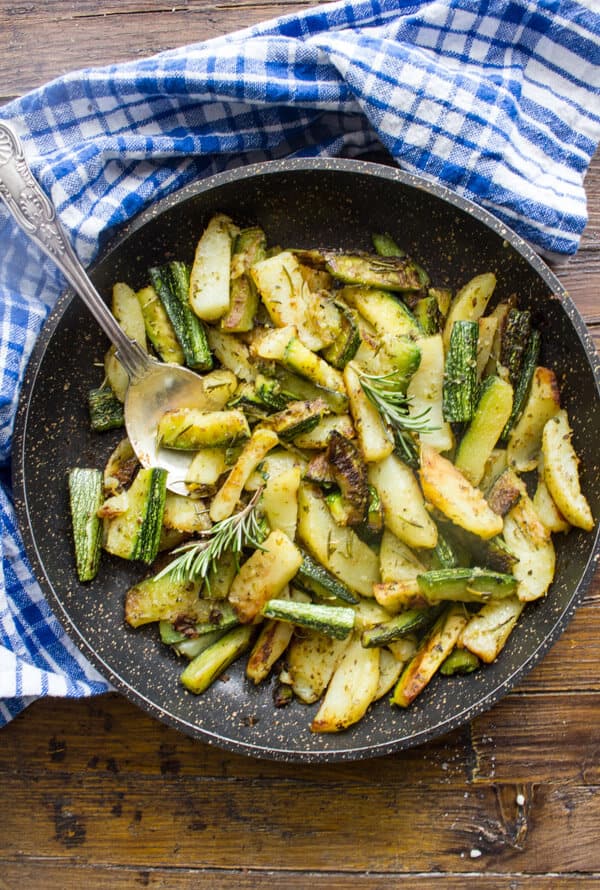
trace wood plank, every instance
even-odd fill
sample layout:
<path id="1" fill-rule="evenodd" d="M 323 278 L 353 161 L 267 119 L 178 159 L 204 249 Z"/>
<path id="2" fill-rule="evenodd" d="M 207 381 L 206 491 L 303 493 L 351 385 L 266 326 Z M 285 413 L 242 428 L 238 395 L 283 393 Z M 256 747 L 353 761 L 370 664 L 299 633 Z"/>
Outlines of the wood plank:
<path id="1" fill-rule="evenodd" d="M 268 2 L 213 3 L 206 0 L 174 5 L 153 2 L 114 4 L 105 8 L 93 2 L 75 4 L 62 2 L 24 5 L 3 1 L 0 5 L 0 31 L 3 35 L 3 52 L 0 56 L 0 81 L 3 97 L 18 96 L 62 74 L 83 68 L 133 60 L 191 43 L 211 39 L 264 21 L 282 14 L 289 14 L 315 5 L 310 2 Z M 31 60 L 29 65 L 22 65 L 23 59 Z"/>
<path id="2" fill-rule="evenodd" d="M 398 785 L 425 782 L 431 785 L 464 782 L 469 775 L 469 762 L 464 753 L 469 747 L 469 728 L 459 729 L 422 748 L 370 761 L 364 770 L 352 763 L 340 763 L 318 766 L 299 764 L 293 766 L 229 753 L 190 738 L 158 722 L 116 693 L 94 699 L 81 701 L 41 700 L 35 703 L 2 731 L 3 744 L 0 748 L 0 775 L 15 774 L 25 781 L 43 773 L 59 779 L 67 773 L 77 781 L 91 774 L 108 779 L 118 775 L 120 783 L 144 776 L 161 781 L 163 777 L 176 777 L 181 781 L 200 776 L 213 779 L 233 778 L 237 781 L 253 781 L 258 777 L 294 783 L 300 787 L 313 781 L 316 774 L 322 787 L 336 787 L 347 784 L 363 787 L 373 782 L 384 783 L 389 779 Z"/>
<path id="3" fill-rule="evenodd" d="M 594 786 L 600 785 L 600 697 L 599 693 L 575 694 L 546 693 L 534 695 L 524 693 L 511 695 L 503 700 L 492 710 L 476 718 L 471 725 L 471 736 L 474 756 L 472 778 L 474 783 L 544 783 L 548 786 L 557 784 L 578 783 Z"/>
<path id="4" fill-rule="evenodd" d="M 600 592 L 589 594 L 576 612 L 564 633 L 546 654 L 540 663 L 519 683 L 518 690 L 522 692 L 537 691 L 556 692 L 569 690 L 573 691 L 600 692 L 600 672 L 598 668 L 598 640 L 600 636 Z M 594 587 L 598 591 L 598 583 Z"/>
<path id="5" fill-rule="evenodd" d="M 191 869 L 237 869 L 242 861 L 245 869 L 271 869 L 276 865 L 293 871 L 362 873 L 485 872 L 540 874 L 600 871 L 597 827 L 600 822 L 600 787 L 573 785 L 442 786 L 372 782 L 366 787 L 349 783 L 323 788 L 318 768 L 311 783 L 272 781 L 259 775 L 252 783 L 231 778 L 176 777 L 132 777 L 126 782 L 95 775 L 22 777 L 11 774 L 3 776 L 4 797 L 11 802 L 3 814 L 3 859 L 10 861 L 45 859 L 69 864 L 77 860 L 121 867 Z"/>
<path id="6" fill-rule="evenodd" d="M 412 875 L 393 873 L 384 875 L 362 874 L 353 875 L 328 872 L 286 872 L 282 870 L 255 871 L 239 870 L 160 869 L 95 866 L 77 862 L 70 864 L 66 875 L 64 865 L 33 861 L 11 862 L 0 859 L 0 890 L 19 886 L 42 887 L 46 890 L 78 890 L 85 885 L 100 890 L 138 890 L 142 887 L 152 890 L 206 890 L 252 890 L 275 887 L 279 890 L 306 890 L 310 885 L 328 890 L 392 890 L 397 886 L 403 890 L 512 890 L 556 890 L 557 876 L 546 876 L 515 874 L 466 874 L 446 875 L 435 873 Z M 560 874 L 560 890 L 587 890 L 591 881 L 600 880 L 600 875 L 568 875 Z"/>

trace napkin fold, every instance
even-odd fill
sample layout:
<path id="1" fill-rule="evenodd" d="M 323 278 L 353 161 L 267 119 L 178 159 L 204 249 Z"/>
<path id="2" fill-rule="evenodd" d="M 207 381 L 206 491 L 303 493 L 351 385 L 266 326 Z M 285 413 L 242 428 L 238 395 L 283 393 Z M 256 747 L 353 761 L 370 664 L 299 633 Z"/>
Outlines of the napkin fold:
<path id="1" fill-rule="evenodd" d="M 22 138 L 29 163 L 51 198 L 82 262 L 90 263 L 106 235 L 151 203 L 195 179 L 247 162 L 293 156 L 359 156 L 384 150 L 403 168 L 441 182 L 491 211 L 544 253 L 574 254 L 587 220 L 583 179 L 600 137 L 600 14 L 594 0 L 422 0 L 356 0 L 322 5 L 214 40 L 183 47 L 132 63 L 89 69 L 64 76 L 0 109 L 0 117 L 12 124 Z M 39 696 L 87 696 L 111 688 L 72 644 L 48 606 L 25 555 L 11 500 L 10 463 L 12 430 L 24 369 L 44 319 L 64 286 L 63 278 L 14 225 L 0 204 L 0 242 L 4 247 L 0 275 L 0 521 L 2 531 L 0 577 L 0 726 Z"/>

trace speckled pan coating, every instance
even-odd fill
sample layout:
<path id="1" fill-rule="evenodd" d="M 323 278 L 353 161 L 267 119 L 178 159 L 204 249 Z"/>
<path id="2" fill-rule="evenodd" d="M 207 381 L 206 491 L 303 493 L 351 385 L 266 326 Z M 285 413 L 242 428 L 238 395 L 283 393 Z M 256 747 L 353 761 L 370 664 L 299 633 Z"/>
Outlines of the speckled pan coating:
<path id="1" fill-rule="evenodd" d="M 528 608 L 497 663 L 465 678 L 437 678 L 409 710 L 391 709 L 386 699 L 376 704 L 356 727 L 337 735 L 312 735 L 307 727 L 316 708 L 295 703 L 279 711 L 273 706 L 271 681 L 256 689 L 245 680 L 241 662 L 200 698 L 187 693 L 177 681 L 183 665 L 159 641 L 155 626 L 131 631 L 123 621 L 124 591 L 145 571 L 104 554 L 99 575 L 92 584 L 80 585 L 74 572 L 65 474 L 71 466 L 102 466 L 120 434 L 95 435 L 88 431 L 86 393 L 99 382 L 106 341 L 80 301 L 65 293 L 48 320 L 32 355 L 20 403 L 14 443 L 14 487 L 18 514 L 28 554 L 48 600 L 75 643 L 119 691 L 159 719 L 195 737 L 241 753 L 288 761 L 327 761 L 373 757 L 421 743 L 466 722 L 497 702 L 543 655 L 564 629 L 591 578 L 598 555 L 597 534 L 574 533 L 557 543 L 558 571 L 549 596 Z M 174 257 L 190 260 L 197 237 L 213 212 L 223 211 L 242 224 L 262 224 L 271 243 L 297 247 L 326 246 L 369 249 L 372 231 L 389 231 L 430 270 L 434 283 L 458 287 L 476 273 L 492 270 L 498 275 L 498 298 L 517 292 L 521 304 L 532 309 L 543 336 L 543 361 L 558 372 L 582 462 L 583 482 L 595 515 L 600 517 L 600 475 L 598 471 L 598 439 L 600 435 L 599 361 L 582 321 L 564 289 L 538 256 L 495 218 L 443 188 L 382 165 L 343 160 L 293 160 L 236 169 L 191 186 L 155 205 L 130 224 L 103 253 L 91 276 L 108 300 L 113 281 L 124 280 L 136 288 L 145 284 L 148 266 Z"/>

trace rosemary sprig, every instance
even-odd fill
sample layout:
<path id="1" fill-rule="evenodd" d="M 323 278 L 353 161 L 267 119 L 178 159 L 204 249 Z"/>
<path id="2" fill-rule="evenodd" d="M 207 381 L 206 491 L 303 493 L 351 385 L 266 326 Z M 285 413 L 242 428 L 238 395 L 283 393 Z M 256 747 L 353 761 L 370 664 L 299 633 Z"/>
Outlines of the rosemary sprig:
<path id="1" fill-rule="evenodd" d="M 427 421 L 431 409 L 427 408 L 417 414 L 409 415 L 410 398 L 405 393 L 406 380 L 396 371 L 381 375 L 369 374 L 354 365 L 364 393 L 378 411 L 383 420 L 388 423 L 392 430 L 397 448 L 402 451 L 408 462 L 413 466 L 416 460 L 416 448 L 411 433 L 431 432 L 438 428 Z"/>
<path id="2" fill-rule="evenodd" d="M 242 510 L 225 519 L 218 522 L 206 531 L 200 533 L 204 539 L 188 542 L 173 550 L 173 554 L 178 554 L 156 577 L 157 579 L 169 574 L 176 583 L 188 581 L 207 580 L 209 573 L 224 553 L 232 552 L 237 558 L 245 547 L 260 549 L 264 536 L 264 527 L 261 519 L 257 514 L 257 507 L 264 488 L 260 487 Z"/>

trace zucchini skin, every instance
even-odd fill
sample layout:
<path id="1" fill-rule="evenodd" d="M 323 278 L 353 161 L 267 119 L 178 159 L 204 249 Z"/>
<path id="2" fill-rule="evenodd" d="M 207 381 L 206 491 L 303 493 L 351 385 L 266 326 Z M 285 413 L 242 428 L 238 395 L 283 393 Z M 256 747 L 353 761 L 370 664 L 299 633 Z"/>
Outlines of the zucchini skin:
<path id="1" fill-rule="evenodd" d="M 190 368 L 200 370 L 210 370 L 213 365 L 212 355 L 203 323 L 192 311 L 188 301 L 189 287 L 189 269 L 186 264 L 179 261 L 173 261 L 161 267 L 151 267 L 149 273 L 152 284 L 160 299 L 172 324 L 183 351 L 186 363 Z"/>
<path id="2" fill-rule="evenodd" d="M 406 257 L 391 256 L 338 254 L 327 252 L 325 258 L 327 271 L 335 278 L 347 284 L 356 284 L 400 292 L 420 290 L 421 286 L 421 278 L 416 264 Z"/>
<path id="3" fill-rule="evenodd" d="M 234 628 L 204 650 L 191 661 L 180 676 L 180 681 L 188 691 L 198 695 L 204 692 L 223 671 L 245 651 L 249 648 L 255 629 L 250 625 L 243 625 Z"/>
<path id="4" fill-rule="evenodd" d="M 354 628 L 355 614 L 353 608 L 317 604 L 278 599 L 271 599 L 263 606 L 262 613 L 265 617 L 293 623 L 316 631 L 332 638 L 341 640 L 346 639 Z"/>
<path id="5" fill-rule="evenodd" d="M 422 631 L 431 625 L 439 613 L 430 608 L 424 609 L 415 608 L 407 610 L 387 621 L 364 630 L 361 636 L 361 643 L 366 648 L 384 646 L 388 643 L 413 633 Z"/>
<path id="6" fill-rule="evenodd" d="M 477 398 L 477 360 L 478 326 L 477 322 L 462 320 L 453 323 L 449 347 L 445 365 L 443 388 L 443 418 L 450 422 L 467 422 L 471 420 L 475 409 Z"/>
<path id="7" fill-rule="evenodd" d="M 333 596 L 342 601 L 352 604 L 358 603 L 359 599 L 350 589 L 323 566 L 307 554 L 303 553 L 302 564 L 296 576 L 302 587 L 322 597 L 328 598 Z"/>
<path id="8" fill-rule="evenodd" d="M 351 308 L 340 302 L 335 302 L 335 306 L 340 314 L 341 332 L 335 341 L 323 351 L 323 355 L 327 362 L 337 369 L 342 370 L 348 362 L 354 358 L 361 344 L 361 338 L 356 315 Z"/>
<path id="9" fill-rule="evenodd" d="M 461 649 L 457 648 L 446 658 L 440 668 L 440 674 L 447 676 L 463 675 L 471 673 L 480 668 L 481 664 L 479 657 L 467 649 Z"/>
<path id="10" fill-rule="evenodd" d="M 421 591 L 430 603 L 434 603 L 443 600 L 449 600 L 463 602 L 484 602 L 489 599 L 501 598 L 512 595 L 515 591 L 517 586 L 517 581 L 514 576 L 479 567 L 465 568 L 456 567 L 445 569 L 431 570 L 417 575 L 417 582 Z"/>
<path id="11" fill-rule="evenodd" d="M 96 514 L 103 501 L 103 476 L 101 471 L 93 468 L 74 468 L 69 471 L 68 482 L 77 572 L 80 581 L 85 582 L 93 580 L 99 570 L 102 534 L 102 522 Z"/>
<path id="12" fill-rule="evenodd" d="M 102 387 L 88 390 L 88 405 L 91 429 L 96 432 L 103 432 L 124 427 L 124 412 L 123 405 L 109 387 Z"/>
<path id="13" fill-rule="evenodd" d="M 500 358 L 501 364 L 507 369 L 510 382 L 514 388 L 520 379 L 523 367 L 525 354 L 530 338 L 532 329 L 531 322 L 531 312 L 527 310 L 520 310 L 516 308 L 511 308 L 508 313 L 501 339 Z"/>
<path id="14" fill-rule="evenodd" d="M 148 285 L 137 292 L 137 297 L 143 314 L 147 336 L 155 350 L 163 361 L 178 364 L 185 364 L 185 355 L 165 308 L 154 287 Z"/>
<path id="15" fill-rule="evenodd" d="M 166 486 L 167 472 L 160 468 L 151 468 L 146 504 L 138 535 L 131 555 L 132 559 L 151 564 L 156 557 L 159 549 L 166 495 Z"/>
<path id="16" fill-rule="evenodd" d="M 321 399 L 298 401 L 291 402 L 283 410 L 271 415 L 263 422 L 264 426 L 274 430 L 282 441 L 287 442 L 293 440 L 295 436 L 312 431 L 318 424 L 328 411 L 325 401 Z"/>
<path id="17" fill-rule="evenodd" d="M 538 362 L 541 346 L 541 336 L 538 330 L 533 329 L 530 334 L 523 357 L 522 368 L 519 378 L 513 385 L 514 393 L 512 410 L 501 436 L 501 441 L 505 442 L 514 426 L 522 413 L 527 399 Z"/>

